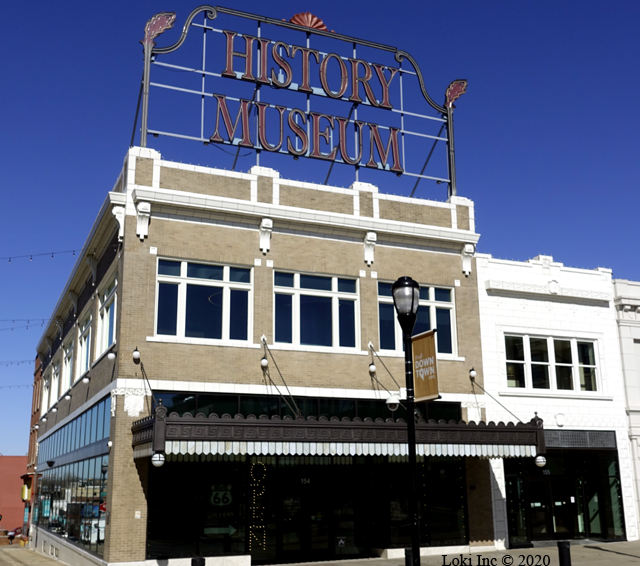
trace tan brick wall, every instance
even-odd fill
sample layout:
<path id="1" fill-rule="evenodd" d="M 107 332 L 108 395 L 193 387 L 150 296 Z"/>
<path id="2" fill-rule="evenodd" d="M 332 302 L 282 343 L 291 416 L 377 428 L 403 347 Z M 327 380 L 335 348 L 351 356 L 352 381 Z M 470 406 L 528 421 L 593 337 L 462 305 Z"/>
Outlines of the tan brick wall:
<path id="1" fill-rule="evenodd" d="M 199 193 L 212 196 L 220 196 L 230 198 L 246 200 L 250 200 L 250 181 L 246 180 L 202 173 L 166 167 L 160 168 L 160 188 Z"/>
<path id="2" fill-rule="evenodd" d="M 126 240 L 123 269 L 124 281 L 119 298 L 122 310 L 119 344 L 120 351 L 131 352 L 136 346 L 143 353 L 146 369 L 152 379 L 247 383 L 262 384 L 263 378 L 259 363 L 262 353 L 260 349 L 147 342 L 145 337 L 154 335 L 156 257 L 172 257 L 237 265 L 253 266 L 254 258 L 262 258 L 262 265 L 254 268 L 254 315 L 253 342 L 257 345 L 263 333 L 271 345 L 273 341 L 273 269 L 356 277 L 360 281 L 361 350 L 366 352 L 368 342 L 378 345 L 377 281 L 382 280 L 393 281 L 406 273 L 421 283 L 453 287 L 454 279 L 460 279 L 461 287 L 455 287 L 457 328 L 459 355 L 466 357 L 466 361 L 440 361 L 441 390 L 447 392 L 470 393 L 468 370 L 474 366 L 482 383 L 477 295 L 474 271 L 469 278 L 462 277 L 460 256 L 376 246 L 376 262 L 368 269 L 363 260 L 363 245 L 359 243 L 311 238 L 273 232 L 270 251 L 265 257 L 259 250 L 258 220 L 255 231 L 153 219 L 148 239 L 143 242 L 133 238 Z M 276 360 L 289 385 L 371 389 L 367 368 L 369 358 L 364 355 L 312 353 L 298 351 L 274 350 Z M 384 357 L 384 361 L 399 381 L 403 375 L 403 359 Z M 120 360 L 119 377 L 130 377 L 135 368 L 126 356 Z M 387 387 L 392 388 L 392 381 L 383 371 L 378 376 Z M 127 217 L 129 233 L 133 231 L 134 217 Z M 149 254 L 149 246 L 158 247 L 158 256 Z M 378 269 L 378 280 L 370 278 L 370 272 Z M 360 279 L 359 269 L 366 269 L 368 276 Z M 274 268 L 266 267 L 266 259 L 274 260 Z"/>
<path id="3" fill-rule="evenodd" d="M 465 230 L 469 230 L 470 228 L 469 211 L 469 207 L 457 205 L 456 208 L 457 221 L 457 225 L 458 229 Z"/>
<path id="4" fill-rule="evenodd" d="M 379 205 L 380 219 L 394 220 L 412 223 L 451 228 L 451 209 L 418 204 L 401 202 L 379 199 Z"/>
<path id="5" fill-rule="evenodd" d="M 353 214 L 353 195 L 334 193 L 327 191 L 322 191 L 284 185 L 280 185 L 279 192 L 279 201 L 280 205 L 304 208 L 322 211 L 333 212 L 347 214 Z"/>
<path id="6" fill-rule="evenodd" d="M 491 491 L 491 473 L 489 460 L 472 457 L 465 458 L 467 481 L 467 498 L 469 533 L 469 546 L 490 546 L 494 544 L 493 514 Z"/>
<path id="7" fill-rule="evenodd" d="M 124 396 L 116 396 L 116 419 L 112 418 L 111 437 L 113 444 L 110 452 L 109 475 L 107 485 L 108 493 L 107 508 L 109 512 L 109 519 L 106 527 L 105 560 L 111 562 L 141 561 L 145 559 L 147 520 L 147 487 L 149 459 L 145 458 L 134 461 L 133 456 L 131 424 L 148 413 L 145 401 L 145 412 L 138 417 L 129 417 L 124 410 Z M 140 519 L 135 518 L 136 511 L 140 511 Z"/>
<path id="8" fill-rule="evenodd" d="M 257 198 L 258 202 L 269 203 L 273 203 L 273 179 L 269 177 L 258 176 L 258 194 Z"/>
<path id="9" fill-rule="evenodd" d="M 135 180 L 135 184 L 140 185 L 148 186 L 152 186 L 153 172 L 153 161 L 152 159 L 136 157 Z"/>
<path id="10" fill-rule="evenodd" d="M 359 196 L 360 202 L 360 216 L 373 217 L 373 201 L 372 194 L 368 192 L 362 191 Z"/>

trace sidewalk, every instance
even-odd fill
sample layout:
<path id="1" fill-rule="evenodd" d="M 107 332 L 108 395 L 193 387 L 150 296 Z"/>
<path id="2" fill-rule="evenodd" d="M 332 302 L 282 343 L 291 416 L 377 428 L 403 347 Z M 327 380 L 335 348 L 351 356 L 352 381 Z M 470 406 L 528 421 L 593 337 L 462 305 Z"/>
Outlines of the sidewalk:
<path id="1" fill-rule="evenodd" d="M 478 554 L 421 556 L 421 566 L 559 566 L 557 546 L 523 549 L 489 552 Z M 571 546 L 571 558 L 572 566 L 640 566 L 640 541 L 613 543 L 594 542 L 585 544 L 576 544 Z M 28 549 L 14 545 L 0 547 L 0 566 L 62 566 L 62 562 Z M 318 566 L 330 564 L 336 566 L 404 566 L 404 558 L 400 559 L 369 559 L 340 561 L 327 563 L 315 562 L 313 566 Z M 155 566 L 154 562 L 148 563 Z"/>

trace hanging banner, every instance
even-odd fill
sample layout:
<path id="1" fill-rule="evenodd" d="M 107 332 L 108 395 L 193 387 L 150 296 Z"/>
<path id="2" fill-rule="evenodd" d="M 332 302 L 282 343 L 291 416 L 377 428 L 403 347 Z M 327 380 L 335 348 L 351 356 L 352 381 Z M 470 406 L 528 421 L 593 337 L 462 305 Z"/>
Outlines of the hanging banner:
<path id="1" fill-rule="evenodd" d="M 435 330 L 430 330 L 412 337 L 412 356 L 414 379 L 414 385 L 415 401 L 417 402 L 433 400 L 439 397 L 436 353 Z"/>

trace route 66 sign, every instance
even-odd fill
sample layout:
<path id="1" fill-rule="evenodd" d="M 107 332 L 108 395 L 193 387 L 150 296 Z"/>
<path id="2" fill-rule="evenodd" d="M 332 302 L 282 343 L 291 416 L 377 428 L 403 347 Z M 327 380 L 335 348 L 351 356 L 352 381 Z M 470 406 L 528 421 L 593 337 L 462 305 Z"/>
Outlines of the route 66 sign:
<path id="1" fill-rule="evenodd" d="M 215 506 L 225 506 L 231 504 L 232 500 L 231 489 L 232 485 L 213 485 L 211 487 L 212 491 L 210 499 L 210 503 Z"/>

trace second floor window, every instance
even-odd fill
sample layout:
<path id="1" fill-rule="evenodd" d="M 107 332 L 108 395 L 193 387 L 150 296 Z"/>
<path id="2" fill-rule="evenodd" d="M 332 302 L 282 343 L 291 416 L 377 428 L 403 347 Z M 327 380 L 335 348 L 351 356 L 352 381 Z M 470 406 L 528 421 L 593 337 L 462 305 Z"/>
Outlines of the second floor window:
<path id="1" fill-rule="evenodd" d="M 68 390 L 71 385 L 72 372 L 74 357 L 74 352 L 73 341 L 63 346 L 63 355 L 61 379 L 61 392 L 63 393 Z"/>
<path id="2" fill-rule="evenodd" d="M 357 304 L 358 296 L 356 279 L 282 272 L 274 272 L 275 303 L 275 342 L 303 346 L 313 346 L 343 348 L 355 348 L 357 343 Z"/>
<path id="3" fill-rule="evenodd" d="M 96 357 L 104 352 L 114 343 L 115 339 L 116 307 L 116 298 L 117 282 L 115 278 L 102 290 L 100 297 L 99 324 L 99 352 L 96 353 Z"/>
<path id="4" fill-rule="evenodd" d="M 511 388 L 527 388 L 566 391 L 597 391 L 597 366 L 594 342 L 571 339 L 522 335 L 505 335 L 505 348 L 507 384 Z"/>
<path id="5" fill-rule="evenodd" d="M 250 297 L 252 288 L 251 269 L 248 268 L 159 259 L 158 266 L 156 334 L 184 338 L 192 338 L 245 341 L 249 339 Z"/>
<path id="6" fill-rule="evenodd" d="M 436 328 L 436 341 L 438 354 L 455 354 L 454 298 L 452 289 L 436 287 L 420 286 L 420 299 L 416 323 L 413 331 L 414 335 Z M 380 350 L 393 350 L 399 352 L 403 352 L 402 331 L 397 320 L 391 289 L 392 283 L 378 282 L 379 330 Z"/>
<path id="7" fill-rule="evenodd" d="M 78 357 L 78 371 L 76 376 L 76 380 L 80 378 L 85 373 L 90 369 L 91 361 L 91 317 L 87 316 L 79 325 Z"/>

